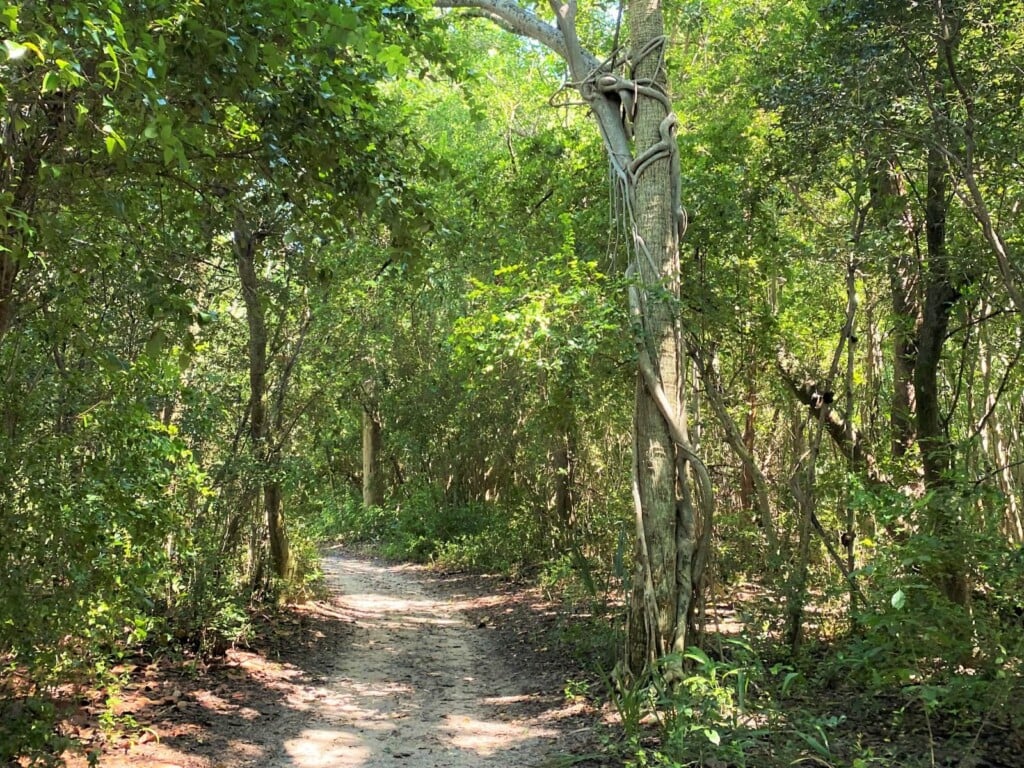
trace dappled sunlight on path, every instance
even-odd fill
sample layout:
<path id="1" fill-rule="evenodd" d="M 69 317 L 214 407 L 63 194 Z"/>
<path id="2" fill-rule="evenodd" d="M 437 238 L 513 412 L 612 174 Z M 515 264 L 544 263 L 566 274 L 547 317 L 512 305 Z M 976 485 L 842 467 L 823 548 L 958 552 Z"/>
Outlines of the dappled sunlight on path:
<path id="1" fill-rule="evenodd" d="M 404 568 L 334 555 L 325 558 L 324 566 L 337 616 L 349 623 L 352 630 L 346 652 L 340 656 L 315 702 L 291 702 L 309 713 L 310 720 L 293 736 L 282 741 L 282 753 L 265 763 L 278 768 L 363 767 L 400 765 L 414 768 L 537 765 L 554 749 L 557 731 L 515 711 L 532 697 L 506 670 L 487 633 L 480 631 L 448 600 L 431 596 Z"/>
<path id="2" fill-rule="evenodd" d="M 391 565 L 334 551 L 323 562 L 329 598 L 268 615 L 255 647 L 229 649 L 225 657 L 212 663 L 136 665 L 117 711 L 138 720 L 141 728 L 104 748 L 100 765 L 109 768 L 540 768 L 584 738 L 587 726 L 580 727 L 580 704 L 565 702 L 561 672 L 539 664 L 536 652 L 541 645 L 527 640 L 537 628 L 527 612 L 505 632 L 491 629 L 513 609 L 510 598 L 463 586 L 414 566 Z M 86 754 L 69 755 L 69 768 L 89 768 Z M 89 734 L 88 725 L 78 725 L 78 732 Z"/>

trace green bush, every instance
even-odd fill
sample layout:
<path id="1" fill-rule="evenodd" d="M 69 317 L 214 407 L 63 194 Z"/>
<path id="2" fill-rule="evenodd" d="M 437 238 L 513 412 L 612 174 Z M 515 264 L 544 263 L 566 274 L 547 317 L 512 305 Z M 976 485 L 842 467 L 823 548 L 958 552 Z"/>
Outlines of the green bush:
<path id="1" fill-rule="evenodd" d="M 408 490 L 390 506 L 365 508 L 356 496 L 346 496 L 331 503 L 322 504 L 308 528 L 311 536 L 320 540 L 373 544 L 385 557 L 422 562 L 435 562 L 450 568 L 487 570 L 509 573 L 544 559 L 543 533 L 539 517 L 528 509 L 478 502 L 455 504 L 446 501 L 441 493 L 427 487 Z"/>

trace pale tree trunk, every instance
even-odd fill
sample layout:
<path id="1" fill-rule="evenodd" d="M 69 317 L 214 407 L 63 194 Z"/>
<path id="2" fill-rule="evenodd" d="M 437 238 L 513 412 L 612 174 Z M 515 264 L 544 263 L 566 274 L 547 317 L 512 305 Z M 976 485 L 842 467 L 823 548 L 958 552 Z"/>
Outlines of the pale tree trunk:
<path id="1" fill-rule="evenodd" d="M 719 373 L 713 362 L 707 361 L 699 350 L 695 350 L 692 356 L 712 410 L 722 429 L 727 443 L 741 462 L 743 492 L 750 502 L 744 501 L 745 509 L 756 509 L 769 551 L 769 562 L 779 555 L 778 539 L 771 511 L 768 481 L 754 457 L 754 416 L 756 404 L 756 396 L 752 383 L 748 401 L 747 421 L 742 435 L 726 406 Z M 753 383 L 756 373 L 752 365 L 750 375 Z"/>
<path id="2" fill-rule="evenodd" d="M 638 174 L 634 182 L 634 265 L 641 290 L 635 292 L 634 308 L 640 353 L 649 357 L 655 380 L 638 377 L 634 423 L 635 501 L 637 508 L 637 569 L 634 578 L 627 631 L 626 664 L 631 671 L 639 672 L 663 654 L 685 650 L 687 622 L 692 594 L 692 564 L 696 542 L 696 521 L 688 494 L 680 493 L 687 481 L 685 458 L 678 453 L 669 431 L 669 422 L 681 414 L 681 352 L 676 317 L 677 306 L 669 300 L 678 296 L 679 286 L 677 203 L 671 166 L 672 156 L 667 152 Z M 659 0 L 642 0 L 630 4 L 627 14 L 635 81 L 664 92 L 664 26 Z M 674 142 L 674 135 L 661 126 L 672 114 L 658 98 L 641 98 L 636 105 L 634 133 L 636 157 L 642 157 L 663 142 L 663 137 Z M 660 385 L 672 414 L 663 414 L 655 399 L 656 387 Z"/>
<path id="3" fill-rule="evenodd" d="M 1018 500 L 1024 492 L 1024 463 L 1020 458 L 1020 451 L 1024 441 L 1024 430 L 1020 429 L 1024 421 L 1024 403 L 1020 403 L 1012 412 L 1009 421 L 1009 444 L 1018 448 L 1011 463 L 1010 474 Z M 1016 514 L 1010 522 L 1011 529 L 1015 532 L 1018 537 L 1015 541 L 1024 545 L 1024 520 L 1022 516 L 1021 503 L 1018 501 Z"/>
<path id="4" fill-rule="evenodd" d="M 638 368 L 634 422 L 633 490 L 636 518 L 636 570 L 629 600 L 623 672 L 639 675 L 665 654 L 684 651 L 695 583 L 699 583 L 706 552 L 698 548 L 697 530 L 702 530 L 701 542 L 709 538 L 713 502 L 710 477 L 689 443 L 682 404 L 682 346 L 677 320 L 679 309 L 679 241 L 682 219 L 676 121 L 666 87 L 664 24 L 660 0 L 639 0 L 629 3 L 626 14 L 630 43 L 628 52 L 616 51 L 604 62 L 582 48 L 576 36 L 576 1 L 551 0 L 556 19 L 554 27 L 510 0 L 434 0 L 438 7 L 467 7 L 505 29 L 541 42 L 566 59 L 573 84 L 594 114 L 606 149 L 621 214 L 632 237 L 629 301 L 637 343 Z"/>
<path id="5" fill-rule="evenodd" d="M 1002 384 L 993 389 L 993 377 L 992 352 L 985 323 L 981 323 L 979 327 L 978 346 L 978 359 L 984 397 L 983 412 L 975 431 L 979 434 L 984 454 L 989 458 L 1005 500 L 1004 515 L 1002 522 L 1003 531 L 1009 540 L 1018 543 L 1024 541 L 1024 531 L 1017 488 L 1012 470 L 1013 463 L 1002 417 L 998 407 Z M 1017 335 L 1018 352 L 1011 365 L 1019 359 L 1021 351 L 1021 334 L 1018 328 Z M 983 302 L 979 313 L 983 317 L 991 311 L 991 306 Z"/>
<path id="6" fill-rule="evenodd" d="M 993 215 L 978 175 L 982 170 L 978 155 L 978 118 L 976 101 L 970 87 L 970 81 L 961 74 L 959 66 L 959 47 L 964 34 L 962 12 L 950 0 L 933 0 L 938 29 L 938 73 L 941 85 L 959 101 L 958 107 L 963 110 L 962 124 L 956 135 L 963 143 L 959 151 L 936 142 L 935 148 L 959 175 L 964 186 L 957 185 L 953 191 L 980 225 L 984 238 L 996 260 L 997 267 L 1012 305 L 1018 313 L 1024 311 L 1024 295 L 1018 283 L 1019 273 L 1013 253 Z M 937 105 L 946 106 L 947 99 L 936 100 Z M 940 114 L 940 120 L 948 120 L 952 115 Z M 1017 214 L 1017 207 L 1013 206 L 1013 219 Z M 941 82 L 944 77 L 949 83 Z"/>
<path id="7" fill-rule="evenodd" d="M 380 507 L 383 503 L 383 478 L 381 470 L 382 427 L 379 417 L 372 407 L 364 406 L 362 413 L 362 460 L 363 474 L 362 483 L 363 503 L 364 507 Z"/>

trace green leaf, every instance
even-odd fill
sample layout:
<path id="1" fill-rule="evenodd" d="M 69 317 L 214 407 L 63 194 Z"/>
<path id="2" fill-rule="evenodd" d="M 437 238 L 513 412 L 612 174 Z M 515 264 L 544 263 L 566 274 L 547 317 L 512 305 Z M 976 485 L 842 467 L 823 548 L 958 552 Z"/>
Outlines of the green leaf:
<path id="1" fill-rule="evenodd" d="M 685 658 L 696 661 L 704 666 L 708 666 L 711 664 L 711 660 L 704 651 L 696 647 L 691 647 L 684 654 Z"/>
<path id="2" fill-rule="evenodd" d="M 168 340 L 166 334 L 160 329 L 156 329 L 146 342 L 145 349 L 147 356 L 154 358 L 161 356 L 164 347 Z"/>
<path id="3" fill-rule="evenodd" d="M 906 595 L 902 589 L 900 589 L 891 597 L 891 604 L 896 610 L 900 610 L 906 605 Z"/>
<path id="4" fill-rule="evenodd" d="M 14 41 L 7 39 L 5 39 L 3 43 L 6 50 L 7 58 L 10 60 L 16 60 L 22 58 L 28 51 L 27 47 Z"/>
<path id="5" fill-rule="evenodd" d="M 788 672 L 784 678 L 780 695 L 785 696 L 793 683 L 801 677 L 801 673 L 794 671 Z"/>
<path id="6" fill-rule="evenodd" d="M 0 14 L 0 16 L 4 17 L 4 21 L 11 32 L 17 32 L 17 20 L 19 7 L 16 5 L 7 5 Z"/>
<path id="7" fill-rule="evenodd" d="M 831 757 L 831 753 L 826 740 L 822 741 L 809 734 L 796 730 L 796 734 L 816 753 L 826 758 Z M 824 740 L 824 733 L 819 729 L 819 734 Z"/>
<path id="8" fill-rule="evenodd" d="M 359 17 L 358 13 L 351 9 L 342 7 L 335 5 L 329 6 L 330 25 L 344 31 L 353 31 L 357 29 L 359 25 Z"/>
<path id="9" fill-rule="evenodd" d="M 409 61 L 401 48 L 397 45 L 392 44 L 387 46 L 381 50 L 377 56 L 378 60 L 384 64 L 390 76 L 396 76 L 403 72 L 407 68 Z"/>

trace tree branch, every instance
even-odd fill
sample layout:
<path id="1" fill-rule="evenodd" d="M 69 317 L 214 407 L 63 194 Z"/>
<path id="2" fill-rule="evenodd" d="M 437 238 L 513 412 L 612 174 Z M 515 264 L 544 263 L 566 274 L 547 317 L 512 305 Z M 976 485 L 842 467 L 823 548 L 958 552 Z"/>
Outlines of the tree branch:
<path id="1" fill-rule="evenodd" d="M 490 19 L 508 31 L 527 37 L 541 43 L 565 59 L 570 58 L 564 35 L 554 26 L 544 21 L 532 12 L 509 0 L 435 0 L 434 5 L 438 8 L 477 8 Z M 591 55 L 595 67 L 600 63 Z"/>
<path id="2" fill-rule="evenodd" d="M 869 479 L 877 479 L 878 470 L 875 458 L 864 445 L 860 433 L 848 425 L 845 418 L 825 401 L 827 393 L 819 382 L 821 378 L 801 369 L 799 362 L 785 350 L 778 349 L 776 359 L 776 367 L 783 381 L 792 394 L 818 416 L 823 411 L 823 421 L 825 430 L 844 455 L 850 458 L 854 468 L 866 470 Z"/>

